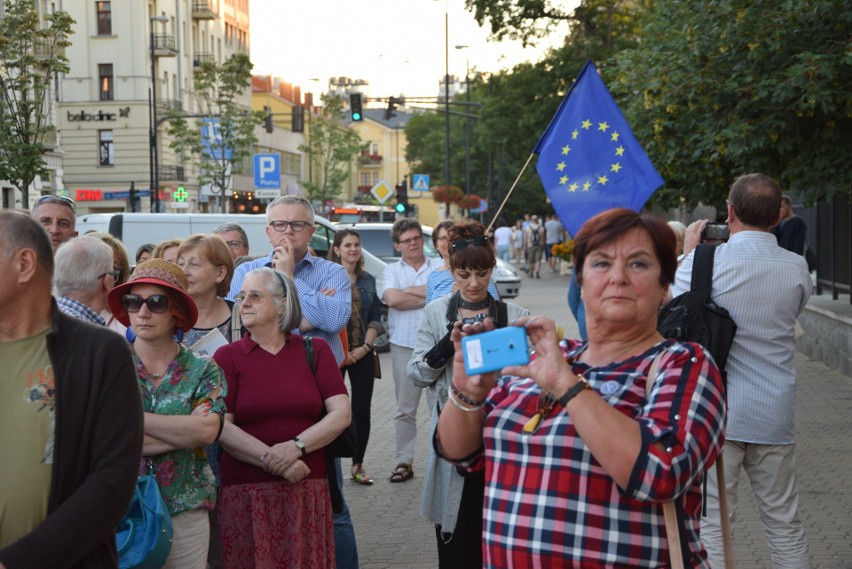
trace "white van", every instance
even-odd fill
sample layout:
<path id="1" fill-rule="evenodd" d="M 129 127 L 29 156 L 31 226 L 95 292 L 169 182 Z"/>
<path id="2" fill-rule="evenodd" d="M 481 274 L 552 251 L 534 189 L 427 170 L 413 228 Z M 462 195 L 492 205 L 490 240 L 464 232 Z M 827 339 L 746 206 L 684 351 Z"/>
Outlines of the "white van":
<path id="1" fill-rule="evenodd" d="M 94 213 L 77 216 L 76 229 L 80 235 L 93 231 L 107 232 L 121 240 L 128 252 L 132 264 L 139 246 L 148 243 L 156 244 L 162 241 L 172 239 L 182 239 L 198 233 L 212 233 L 215 228 L 223 223 L 237 223 L 246 231 L 249 241 L 250 255 L 255 256 L 267 255 L 271 247 L 266 235 L 266 215 L 238 214 L 164 213 Z M 324 258 L 333 242 L 336 226 L 321 216 L 315 216 L 316 229 L 310 245 L 316 255 Z M 364 251 L 365 270 L 380 280 L 386 264 L 368 251 Z"/>

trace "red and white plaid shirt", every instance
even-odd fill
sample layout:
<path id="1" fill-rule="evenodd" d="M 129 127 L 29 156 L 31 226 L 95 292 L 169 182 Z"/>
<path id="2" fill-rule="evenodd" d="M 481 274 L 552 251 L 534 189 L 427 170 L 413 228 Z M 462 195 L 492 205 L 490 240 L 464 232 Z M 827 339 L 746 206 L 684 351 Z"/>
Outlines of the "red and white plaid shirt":
<path id="1" fill-rule="evenodd" d="M 484 427 L 484 450 L 455 463 L 468 470 L 486 469 L 483 541 L 485 565 L 490 568 L 588 567 L 669 567 L 669 551 L 661 503 L 675 498 L 688 567 L 707 567 L 706 554 L 698 538 L 703 474 L 712 465 L 723 444 L 726 409 L 720 375 L 712 357 L 698 345 L 664 340 L 641 355 L 607 366 L 591 368 L 582 363 L 573 363 L 574 373 L 583 373 L 593 389 L 616 409 L 640 422 L 643 445 L 627 488 L 619 488 L 586 447 L 566 410 L 557 404 L 529 436 L 521 429 L 537 411 L 540 389 L 533 380 L 505 377 L 497 383 L 486 401 Z M 650 398 L 646 398 L 646 376 L 657 353 L 664 350 Z M 568 342 L 567 356 L 577 357 L 586 343 Z M 660 440 L 666 451 L 651 445 Z M 436 434 L 435 447 L 440 455 L 440 443 Z"/>

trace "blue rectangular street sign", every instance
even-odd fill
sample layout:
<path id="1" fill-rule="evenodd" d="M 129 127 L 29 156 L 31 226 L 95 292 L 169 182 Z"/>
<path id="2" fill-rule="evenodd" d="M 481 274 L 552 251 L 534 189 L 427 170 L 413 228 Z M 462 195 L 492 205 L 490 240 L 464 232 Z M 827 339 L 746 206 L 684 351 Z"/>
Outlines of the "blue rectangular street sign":
<path id="1" fill-rule="evenodd" d="M 254 185 L 255 189 L 281 189 L 281 177 L 280 154 L 254 154 Z"/>

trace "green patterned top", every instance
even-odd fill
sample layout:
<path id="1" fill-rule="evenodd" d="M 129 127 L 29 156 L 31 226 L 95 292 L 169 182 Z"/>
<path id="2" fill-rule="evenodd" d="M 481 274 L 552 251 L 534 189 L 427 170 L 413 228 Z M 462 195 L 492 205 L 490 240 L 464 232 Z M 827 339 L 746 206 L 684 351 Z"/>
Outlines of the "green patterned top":
<path id="1" fill-rule="evenodd" d="M 160 385 L 156 389 L 148 379 L 148 374 L 135 352 L 134 357 L 145 412 L 167 415 L 188 415 L 198 406 L 205 403 L 211 403 L 211 413 L 216 413 L 224 421 L 225 406 L 224 397 L 228 391 L 224 375 L 212 358 L 196 355 L 182 345 L 179 354 L 170 364 Z M 214 509 L 216 498 L 215 480 L 202 446 L 194 449 L 179 449 L 150 457 L 163 498 L 172 516 L 195 508 Z"/>

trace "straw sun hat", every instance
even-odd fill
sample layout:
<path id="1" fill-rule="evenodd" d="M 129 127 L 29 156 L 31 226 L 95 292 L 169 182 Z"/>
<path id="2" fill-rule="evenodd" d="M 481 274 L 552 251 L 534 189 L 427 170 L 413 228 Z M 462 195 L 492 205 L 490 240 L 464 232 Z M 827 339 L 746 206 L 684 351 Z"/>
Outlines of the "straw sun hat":
<path id="1" fill-rule="evenodd" d="M 181 315 L 180 325 L 187 330 L 193 327 L 198 317 L 198 312 L 195 302 L 187 293 L 188 281 L 184 272 L 176 264 L 157 258 L 153 258 L 138 264 L 128 282 L 113 288 L 108 295 L 108 305 L 111 312 L 118 321 L 129 328 L 130 324 L 129 316 L 122 302 L 122 297 L 130 292 L 133 286 L 139 284 L 152 284 L 168 290 L 170 298 L 174 303 Z"/>

